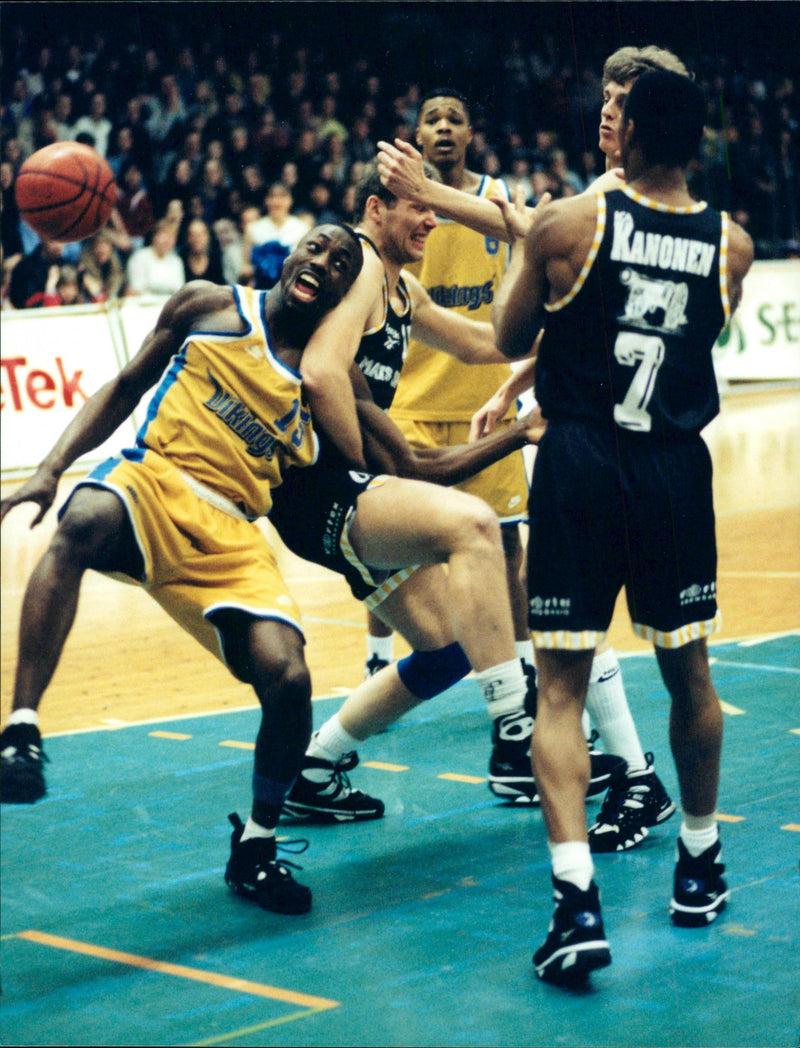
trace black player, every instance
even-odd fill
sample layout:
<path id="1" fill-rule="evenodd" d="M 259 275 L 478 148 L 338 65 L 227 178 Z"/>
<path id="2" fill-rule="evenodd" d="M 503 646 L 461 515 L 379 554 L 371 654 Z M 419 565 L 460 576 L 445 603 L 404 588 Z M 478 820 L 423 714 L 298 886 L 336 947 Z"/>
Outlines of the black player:
<path id="1" fill-rule="evenodd" d="M 635 631 L 652 642 L 671 701 L 670 737 L 684 811 L 670 912 L 676 925 L 706 925 L 723 909 L 727 896 L 715 817 L 723 720 L 709 671 L 706 638 L 717 627 L 716 558 L 710 458 L 699 432 L 720 410 L 711 352 L 720 330 L 735 310 L 752 256 L 751 239 L 727 216 L 691 199 L 684 172 L 701 141 L 705 106 L 701 90 L 689 79 L 673 72 L 652 72 L 637 79 L 626 102 L 621 140 L 627 187 L 541 208 L 525 240 L 519 246 L 493 312 L 500 348 L 512 358 L 526 353 L 546 316 L 536 375 L 536 397 L 549 424 L 535 462 L 530 508 L 529 611 L 539 670 L 539 705 L 532 754 L 552 856 L 556 909 L 550 933 L 533 960 L 542 979 L 565 982 L 611 962 L 588 843 L 583 800 L 589 768 L 580 722 L 593 652 L 609 627 L 618 590 L 624 583 Z"/>

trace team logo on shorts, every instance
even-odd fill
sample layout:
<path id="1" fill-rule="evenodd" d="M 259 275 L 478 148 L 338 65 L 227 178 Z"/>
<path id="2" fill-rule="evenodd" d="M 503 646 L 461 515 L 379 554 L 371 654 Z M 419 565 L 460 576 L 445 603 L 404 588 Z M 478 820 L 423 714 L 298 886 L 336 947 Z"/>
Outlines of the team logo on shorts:
<path id="1" fill-rule="evenodd" d="M 544 617 L 548 616 L 559 617 L 568 616 L 570 612 L 571 604 L 570 598 L 564 597 L 551 597 L 545 598 L 537 595 L 531 598 L 529 602 L 529 609 L 531 614 Z"/>
<path id="2" fill-rule="evenodd" d="M 693 584 L 681 591 L 679 595 L 681 606 L 705 602 L 716 599 L 716 583 L 712 582 L 702 585 L 698 583 Z"/>

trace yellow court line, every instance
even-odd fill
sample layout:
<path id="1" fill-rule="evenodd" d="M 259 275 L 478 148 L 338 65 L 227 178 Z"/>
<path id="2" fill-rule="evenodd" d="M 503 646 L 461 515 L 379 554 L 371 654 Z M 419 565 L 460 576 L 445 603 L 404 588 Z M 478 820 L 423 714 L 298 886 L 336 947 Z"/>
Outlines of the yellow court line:
<path id="1" fill-rule="evenodd" d="M 32 930 L 17 933 L 16 937 L 35 943 L 147 970 L 191 980 L 230 990 L 321 1010 L 338 1007 L 340 1002 L 304 994 L 217 973 L 174 964 Z"/>
<path id="2" fill-rule="evenodd" d="M 398 765 L 384 762 L 372 761 L 361 762 L 363 767 L 368 767 L 380 770 L 396 772 L 409 771 L 409 766 Z"/>
<path id="3" fill-rule="evenodd" d="M 452 781 L 476 784 L 487 782 L 485 778 L 452 773 L 445 773 L 437 776 L 438 778 Z"/>
<path id="4" fill-rule="evenodd" d="M 800 728 L 796 728 L 794 729 L 790 729 L 790 733 L 792 733 L 800 735 Z"/>
<path id="5" fill-rule="evenodd" d="M 729 823 L 736 823 L 740 821 L 744 821 L 744 817 L 740 816 L 736 816 L 724 814 L 718 812 L 716 816 L 718 822 L 719 821 Z"/>
<path id="6" fill-rule="evenodd" d="M 219 743 L 220 746 L 249 750 L 255 750 L 255 743 L 231 740 L 227 740 Z"/>
<path id="7" fill-rule="evenodd" d="M 205 1048 L 209 1046 L 221 1044 L 230 1044 L 234 1041 L 247 1037 L 266 1029 L 308 1017 L 326 1009 L 320 1008 L 307 1009 L 244 1028 L 228 1032 L 222 1035 L 200 1041 L 192 1042 L 190 1048 Z"/>
<path id="8" fill-rule="evenodd" d="M 784 830 L 798 832 L 800 832 L 800 824 L 790 824 L 792 823 L 782 826 L 781 829 Z"/>
<path id="9" fill-rule="evenodd" d="M 190 739 L 194 736 L 188 734 L 164 731 L 154 731 L 147 734 L 152 737 L 181 741 Z"/>

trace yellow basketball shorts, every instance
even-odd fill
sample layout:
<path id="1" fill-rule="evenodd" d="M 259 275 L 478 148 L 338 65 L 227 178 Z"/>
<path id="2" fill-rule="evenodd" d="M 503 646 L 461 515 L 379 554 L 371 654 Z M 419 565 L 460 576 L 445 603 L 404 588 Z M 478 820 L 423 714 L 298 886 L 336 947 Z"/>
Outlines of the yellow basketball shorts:
<path id="1" fill-rule="evenodd" d="M 496 513 L 502 525 L 527 521 L 528 483 L 522 451 L 516 451 L 454 487 L 482 498 Z M 392 418 L 412 446 L 429 448 L 453 446 L 469 442 L 470 422 L 437 422 Z M 512 420 L 504 420 L 498 423 L 498 428 L 510 425 Z"/>
<path id="2" fill-rule="evenodd" d="M 239 610 L 260 619 L 274 620 L 292 626 L 302 635 L 301 614 L 278 569 L 276 557 L 257 524 L 221 510 L 194 492 L 182 475 L 167 459 L 149 450 L 139 461 L 119 456 L 105 461 L 76 486 L 96 486 L 115 492 L 125 505 L 145 567 L 144 580 L 132 580 L 118 574 L 114 577 L 141 583 L 170 616 L 224 663 L 222 638 L 209 619 L 220 610 Z"/>

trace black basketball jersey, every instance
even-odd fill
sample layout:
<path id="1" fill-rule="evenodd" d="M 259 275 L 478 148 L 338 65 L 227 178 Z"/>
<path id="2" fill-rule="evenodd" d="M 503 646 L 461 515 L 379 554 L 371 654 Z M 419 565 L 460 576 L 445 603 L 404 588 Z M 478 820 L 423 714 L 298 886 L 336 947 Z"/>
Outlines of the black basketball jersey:
<path id="1" fill-rule="evenodd" d="M 301 470 L 288 470 L 282 484 L 272 491 L 273 507 L 270 518 L 289 548 L 305 559 L 341 570 L 334 558 L 341 557 L 338 542 L 347 513 L 371 479 L 371 474 L 352 471 L 343 456 L 324 431 L 318 430 L 320 450 L 316 464 Z M 384 319 L 382 324 L 363 335 L 355 359 L 367 380 L 375 402 L 385 410 L 391 405 L 407 349 L 411 319 L 411 301 L 402 275 L 397 286 L 406 306 L 400 315 L 391 306 L 387 279 L 384 273 Z M 377 253 L 377 249 L 370 239 L 359 232 L 360 239 Z M 347 571 L 343 572 L 354 586 L 353 580 Z"/>
<path id="2" fill-rule="evenodd" d="M 597 225 L 594 241 L 582 271 L 571 290 L 557 302 L 546 305 L 547 317 L 536 370 L 536 397 L 546 418 L 583 418 L 666 439 L 698 433 L 719 411 L 719 399 L 711 352 L 720 331 L 730 316 L 727 282 L 728 216 L 701 203 L 678 209 L 644 197 L 627 187 L 597 196 Z"/>
<path id="3" fill-rule="evenodd" d="M 384 274 L 383 294 L 384 298 L 384 318 L 382 324 L 363 334 L 355 359 L 367 380 L 375 402 L 387 411 L 393 400 L 408 347 L 411 318 L 411 308 L 410 297 L 404 279 L 400 276 L 397 289 L 404 303 L 403 312 L 397 313 L 391 305 L 387 278 Z M 377 249 L 370 239 L 358 231 L 359 238 L 377 253 Z"/>

